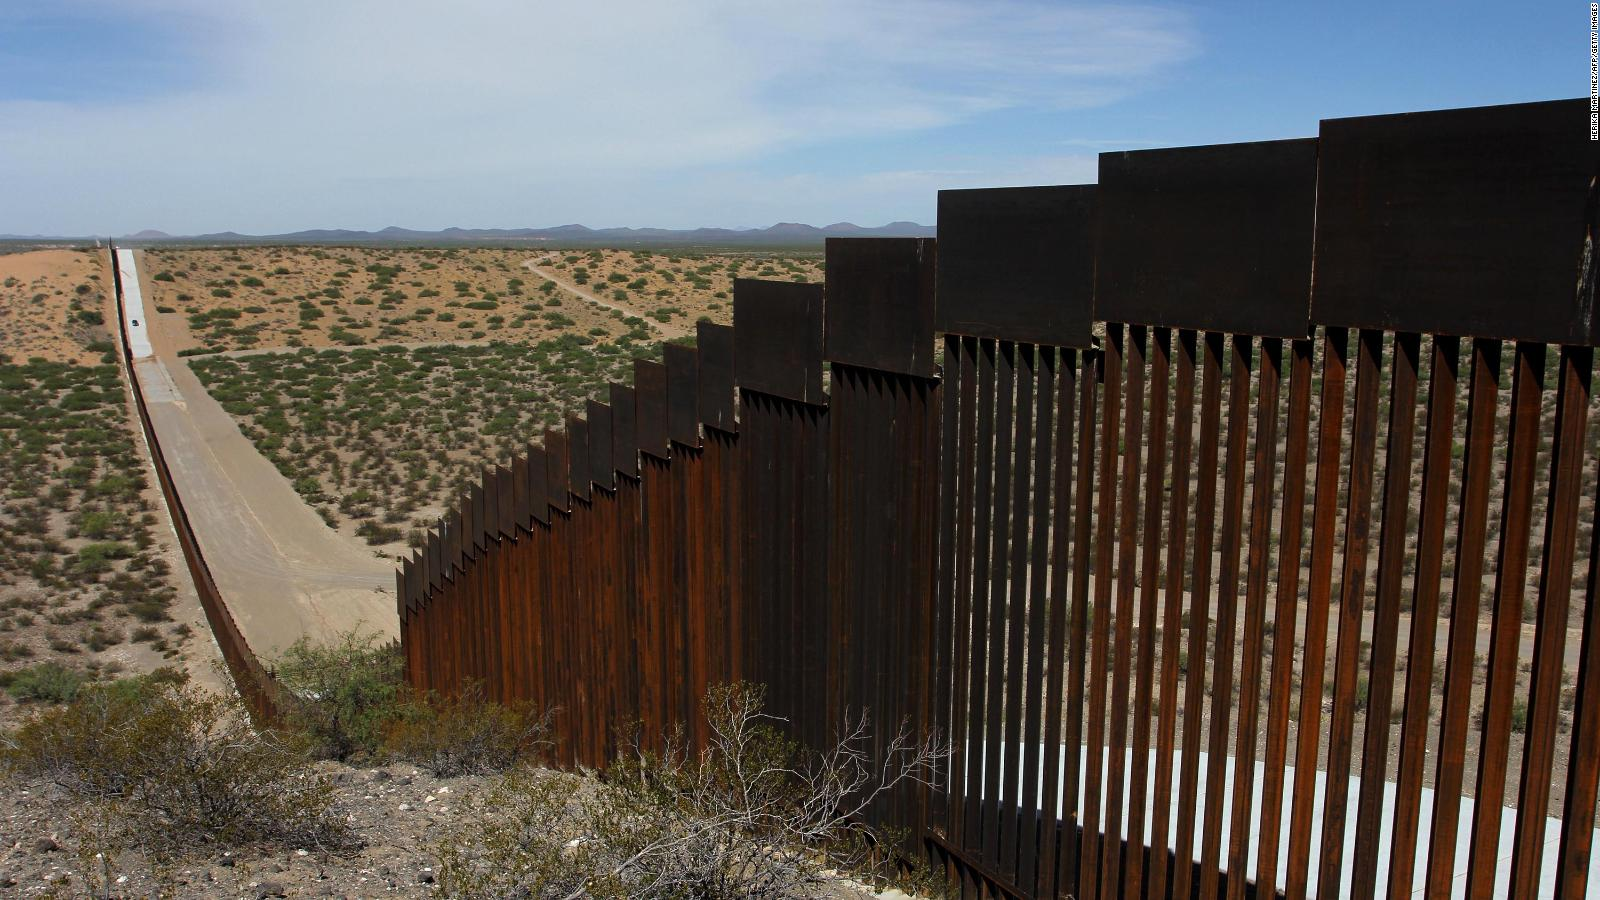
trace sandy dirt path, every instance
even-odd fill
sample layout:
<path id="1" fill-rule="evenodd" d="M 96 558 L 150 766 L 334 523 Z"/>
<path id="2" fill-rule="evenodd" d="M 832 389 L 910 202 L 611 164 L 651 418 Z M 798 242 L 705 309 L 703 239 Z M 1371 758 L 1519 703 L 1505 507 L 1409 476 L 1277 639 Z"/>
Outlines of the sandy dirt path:
<path id="1" fill-rule="evenodd" d="M 207 561 L 237 623 L 256 654 L 269 661 L 299 637 L 326 638 L 358 626 L 388 638 L 397 635 L 393 565 L 355 541 L 330 529 L 259 452 L 176 354 L 172 324 L 155 315 L 150 333 L 155 356 L 135 363 L 153 423 Z M 141 282 L 149 276 L 141 267 Z"/>
<path id="2" fill-rule="evenodd" d="M 620 304 L 584 289 L 571 282 L 535 265 L 534 261 L 530 259 L 522 264 L 530 273 L 555 283 L 559 288 L 583 300 L 595 303 L 605 308 L 622 312 L 625 315 L 644 318 L 648 326 L 660 333 L 663 339 L 669 340 L 689 335 L 693 329 L 670 323 L 662 323 L 654 319 L 645 318 L 644 312 L 624 304 Z"/>

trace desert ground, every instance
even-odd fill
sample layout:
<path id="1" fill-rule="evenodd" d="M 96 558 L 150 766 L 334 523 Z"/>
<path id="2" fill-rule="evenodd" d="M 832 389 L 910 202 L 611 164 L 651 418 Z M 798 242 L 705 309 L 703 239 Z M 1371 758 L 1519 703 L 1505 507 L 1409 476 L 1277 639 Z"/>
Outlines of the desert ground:
<path id="1" fill-rule="evenodd" d="M 144 672 L 163 665 L 184 668 L 204 683 L 216 684 L 215 652 L 148 461 L 109 326 L 116 319 L 105 254 L 90 251 L 46 250 L 0 255 L 0 529 L 0 680 L 9 689 L 0 703 L 0 720 L 15 714 L 14 700 L 54 699 L 85 678 Z"/>
<path id="2" fill-rule="evenodd" d="M 820 281 L 820 257 L 770 254 L 724 255 L 589 250 L 564 253 L 520 250 L 260 247 L 229 249 L 149 250 L 144 255 L 152 281 L 150 297 L 161 315 L 182 317 L 188 333 L 177 349 L 187 354 L 260 348 L 339 347 L 401 343 L 531 342 L 574 334 L 598 341 L 615 341 L 639 330 L 656 340 L 689 334 L 699 317 L 731 322 L 732 279 L 737 275 Z"/>
<path id="3" fill-rule="evenodd" d="M 818 254 L 716 254 L 599 250 L 556 252 L 496 249 L 263 248 L 146 250 L 143 269 L 155 333 L 191 369 L 257 448 L 331 527 L 391 559 L 409 549 L 483 464 L 506 459 L 605 391 L 608 380 L 630 381 L 632 359 L 658 356 L 661 340 L 690 340 L 697 320 L 731 323 L 734 277 L 822 279 Z"/>

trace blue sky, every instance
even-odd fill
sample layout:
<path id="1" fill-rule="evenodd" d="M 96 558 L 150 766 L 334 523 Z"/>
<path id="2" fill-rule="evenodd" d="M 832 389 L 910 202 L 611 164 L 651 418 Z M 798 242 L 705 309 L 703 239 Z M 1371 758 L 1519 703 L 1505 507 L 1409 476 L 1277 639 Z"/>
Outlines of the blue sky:
<path id="1" fill-rule="evenodd" d="M 0 0 L 0 234 L 120 234 L 138 230 L 274 232 L 314 227 L 595 225 L 762 226 L 778 221 L 932 222 L 938 188 L 1094 181 L 1099 151 L 1315 135 L 1319 118 L 1583 96 L 1587 88 L 1588 4 L 1088 4 L 1024 0 L 673 0 L 598 0 L 582 4 L 519 0 L 47 0 Z"/>

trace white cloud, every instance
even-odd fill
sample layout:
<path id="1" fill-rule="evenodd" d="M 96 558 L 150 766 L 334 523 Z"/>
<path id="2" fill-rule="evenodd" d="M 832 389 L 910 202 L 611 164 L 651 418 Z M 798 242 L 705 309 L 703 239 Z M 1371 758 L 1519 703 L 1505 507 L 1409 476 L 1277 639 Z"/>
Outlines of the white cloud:
<path id="1" fill-rule="evenodd" d="M 673 179 L 708 185 L 739 181 L 697 175 L 710 168 L 749 169 L 770 153 L 943 127 L 1001 108 L 1099 105 L 1152 85 L 1157 75 L 1194 52 L 1185 18 L 1170 11 L 1033 2 L 696 0 L 569 3 L 459 0 L 447 4 L 366 0 L 67 0 L 81 7 L 177 23 L 193 46 L 206 80 L 185 90 L 127 104 L 0 102 L 0 179 L 15 187 L 0 212 L 0 231 L 273 230 L 326 225 L 516 225 L 622 216 L 630 224 L 683 223 Z M 888 201 L 936 180 L 908 174 L 836 174 L 785 194 L 784 179 L 765 178 L 772 204 L 731 193 L 706 198 L 730 212 L 705 209 L 695 223 L 722 224 L 777 206 L 800 209 L 866 192 Z"/>

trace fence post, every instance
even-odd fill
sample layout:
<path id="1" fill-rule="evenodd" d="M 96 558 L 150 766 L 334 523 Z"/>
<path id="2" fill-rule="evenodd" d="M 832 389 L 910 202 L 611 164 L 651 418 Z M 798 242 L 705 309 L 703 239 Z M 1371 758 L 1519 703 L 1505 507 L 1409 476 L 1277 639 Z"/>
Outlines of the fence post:
<path id="1" fill-rule="evenodd" d="M 937 514 L 939 406 L 934 363 L 935 242 L 930 239 L 829 239 L 827 243 L 827 308 L 824 353 L 832 374 L 828 462 L 833 514 L 829 517 L 828 582 L 833 623 L 826 698 L 831 726 L 865 709 L 871 713 L 873 758 L 880 764 L 896 729 L 907 726 L 914 741 L 932 730 L 934 583 Z M 906 783 L 867 810 L 869 824 L 910 829 L 906 853 L 920 851 L 927 798 L 920 786 Z"/>
<path id="2" fill-rule="evenodd" d="M 768 711 L 787 720 L 789 734 L 814 746 L 824 731 L 822 668 L 816 662 L 826 654 L 829 639 L 826 524 L 829 514 L 826 474 L 828 409 L 822 387 L 823 292 L 821 285 L 736 279 L 734 287 L 735 352 L 741 414 L 738 453 L 739 481 L 737 502 L 744 530 L 737 550 L 741 558 L 740 581 L 744 612 L 741 639 L 745 679 L 765 686 Z"/>

